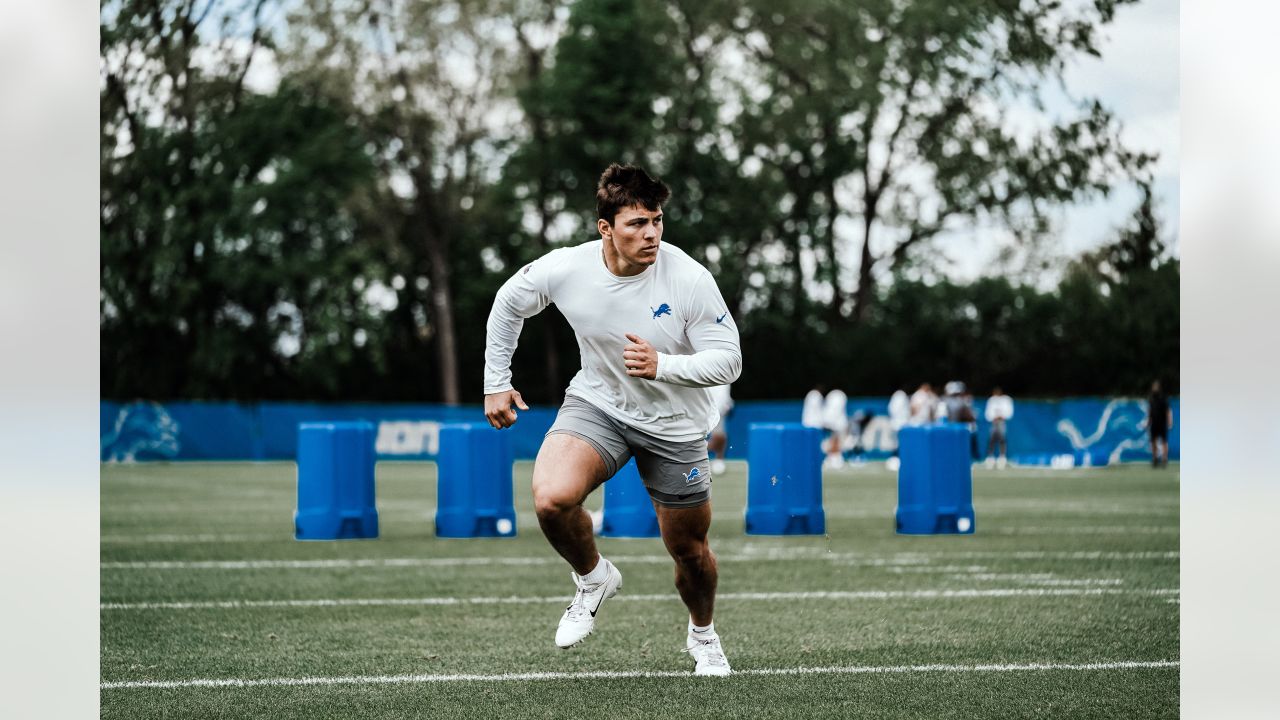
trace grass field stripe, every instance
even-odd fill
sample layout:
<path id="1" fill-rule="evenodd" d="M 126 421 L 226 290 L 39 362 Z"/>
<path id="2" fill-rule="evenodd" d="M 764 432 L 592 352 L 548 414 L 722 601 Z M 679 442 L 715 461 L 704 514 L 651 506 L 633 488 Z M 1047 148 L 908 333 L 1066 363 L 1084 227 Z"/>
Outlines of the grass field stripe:
<path id="1" fill-rule="evenodd" d="M 163 533 L 134 535 L 114 533 L 100 535 L 100 542 L 108 544 L 188 544 L 287 541 L 294 539 L 290 534 L 183 534 Z M 1179 533 L 1178 525 L 1156 526 L 1135 526 L 1113 525 L 1109 526 L 1035 526 L 987 527 L 982 532 L 1000 535 L 1043 535 L 1152 534 Z M 523 514 L 519 514 L 518 520 L 525 521 Z"/>
<path id="2" fill-rule="evenodd" d="M 719 593 L 716 598 L 721 601 L 832 600 L 948 599 L 1015 597 L 1048 597 L 1110 595 L 1148 595 L 1165 596 L 1179 593 L 1178 589 L 1051 588 L 1009 588 L 1005 589 L 961 589 L 896 591 L 895 590 Z M 565 603 L 565 596 L 526 596 L 492 597 L 473 597 L 379 598 L 347 598 L 272 600 L 241 600 L 121 603 L 101 603 L 100 611 L 146 610 L 173 610 L 332 607 L 359 606 L 431 606 L 531 604 Z M 624 601 L 655 602 L 679 600 L 675 594 L 623 595 L 615 597 L 613 602 Z"/>
<path id="3" fill-rule="evenodd" d="M 106 561 L 100 563 L 100 569 L 213 569 L 222 570 L 386 567 L 422 567 L 476 565 L 545 565 L 562 563 L 562 559 L 546 556 L 495 558 L 490 557 L 325 559 L 309 560 L 270 560 L 266 559 L 186 561 Z M 904 554 L 880 557 L 857 554 L 823 552 L 820 548 L 810 551 L 775 551 L 718 555 L 719 560 L 729 562 L 804 560 L 824 560 L 842 562 L 861 562 L 871 565 L 890 565 L 925 564 L 931 559 L 976 558 L 1087 560 L 1156 560 L 1179 559 L 1179 551 L 1119 552 L 1101 551 L 1052 552 L 1048 551 L 977 552 Z M 672 560 L 667 555 L 646 555 L 642 556 L 610 556 L 616 563 L 668 563 Z"/>
<path id="4" fill-rule="evenodd" d="M 156 534 L 129 535 L 125 534 L 102 534 L 99 539 L 101 543 L 114 544 L 136 544 L 153 543 L 176 544 L 226 543 L 241 542 L 287 542 L 294 539 L 291 534 L 169 534 L 160 533 Z"/>
<path id="5" fill-rule="evenodd" d="M 693 677 L 690 671 L 587 671 L 583 672 L 553 672 L 433 675 L 428 674 L 372 676 L 279 678 L 256 679 L 198 679 L 167 681 L 118 681 L 100 683 L 100 690 L 131 689 L 229 688 L 276 686 L 372 685 L 471 682 L 520 682 L 554 680 L 623 679 Z M 961 665 L 934 664 L 925 665 L 889 666 L 808 667 L 738 670 L 734 676 L 777 676 L 800 675 L 935 673 L 1030 672 L 1057 671 L 1097 671 L 1177 668 L 1180 661 L 1114 661 L 1116 662 Z"/>
<path id="6" fill-rule="evenodd" d="M 1045 535 L 1137 534 L 1151 534 L 1178 533 L 1180 529 L 1178 525 L 1154 526 L 1134 526 L 1116 525 L 1114 526 L 1022 526 L 985 528 L 982 532 L 1003 535 L 1019 535 L 1024 534 Z"/>

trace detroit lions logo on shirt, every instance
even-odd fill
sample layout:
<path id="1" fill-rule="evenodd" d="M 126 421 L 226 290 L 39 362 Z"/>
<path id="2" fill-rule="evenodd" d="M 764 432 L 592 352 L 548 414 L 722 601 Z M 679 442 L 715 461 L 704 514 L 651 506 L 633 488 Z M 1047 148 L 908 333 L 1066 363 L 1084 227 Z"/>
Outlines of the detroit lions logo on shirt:
<path id="1" fill-rule="evenodd" d="M 653 318 L 656 319 L 663 315 L 671 315 L 672 311 L 668 303 L 662 303 L 656 310 L 651 306 L 650 308 L 653 314 Z"/>
<path id="2" fill-rule="evenodd" d="M 697 482 L 700 478 L 700 470 L 696 466 L 687 473 L 681 473 L 685 480 L 687 485 Z"/>

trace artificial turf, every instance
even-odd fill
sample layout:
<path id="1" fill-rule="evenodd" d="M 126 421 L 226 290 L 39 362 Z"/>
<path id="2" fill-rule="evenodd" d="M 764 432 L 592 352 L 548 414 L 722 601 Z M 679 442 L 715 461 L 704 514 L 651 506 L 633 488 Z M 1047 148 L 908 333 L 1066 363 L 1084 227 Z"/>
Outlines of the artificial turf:
<path id="1" fill-rule="evenodd" d="M 292 539 L 296 469 L 290 464 L 189 464 L 103 465 L 101 476 L 101 711 L 103 717 L 752 717 L 1172 717 L 1178 714 L 1178 471 L 1134 466 L 1065 471 L 974 468 L 975 535 L 903 537 L 894 533 L 895 476 L 876 464 L 824 474 L 825 536 L 764 537 L 743 534 L 746 464 L 735 463 L 714 483 L 712 546 L 721 559 L 716 624 L 736 676 L 696 679 L 683 646 L 686 615 L 672 585 L 672 568 L 659 539 L 599 539 L 600 548 L 624 573 L 624 589 L 600 611 L 596 632 L 582 646 L 563 652 L 552 644 L 556 623 L 573 590 L 568 567 L 558 560 L 537 529 L 528 488 L 531 464 L 515 464 L 517 538 L 452 540 L 434 538 L 435 465 L 428 463 L 379 463 L 377 475 L 380 539 L 303 543 Z M 231 680 L 296 682 L 303 677 L 313 684 L 157 687 L 144 683 Z"/>

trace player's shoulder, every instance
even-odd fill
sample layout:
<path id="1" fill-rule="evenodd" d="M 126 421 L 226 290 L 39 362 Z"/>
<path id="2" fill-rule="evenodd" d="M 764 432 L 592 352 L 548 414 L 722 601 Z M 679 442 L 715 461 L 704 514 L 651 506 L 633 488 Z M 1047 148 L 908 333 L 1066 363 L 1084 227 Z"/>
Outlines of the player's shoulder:
<path id="1" fill-rule="evenodd" d="M 659 247 L 660 259 L 666 266 L 668 271 L 675 276 L 690 279 L 697 279 L 704 275 L 710 275 L 710 273 L 702 264 L 679 247 L 664 241 Z"/>
<path id="2" fill-rule="evenodd" d="M 570 246 L 566 246 L 553 249 L 524 266 L 521 271 L 526 274 L 533 272 L 544 274 L 553 274 L 574 267 L 588 258 L 598 254 L 600 241 L 596 240 Z"/>
<path id="3" fill-rule="evenodd" d="M 594 259 L 600 255 L 602 240 L 596 239 L 574 245 L 563 246 L 549 251 L 543 258 L 555 258 L 558 262 L 565 263 L 580 262 L 588 258 Z"/>

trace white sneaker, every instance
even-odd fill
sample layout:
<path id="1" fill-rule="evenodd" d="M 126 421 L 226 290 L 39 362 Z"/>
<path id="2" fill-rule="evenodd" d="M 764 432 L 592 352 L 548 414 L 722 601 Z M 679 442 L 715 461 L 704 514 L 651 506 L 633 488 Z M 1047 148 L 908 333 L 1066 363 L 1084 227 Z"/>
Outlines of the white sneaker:
<path id="1" fill-rule="evenodd" d="M 700 640 L 695 638 L 694 634 L 688 633 L 685 650 L 696 660 L 695 675 L 716 676 L 726 676 L 731 674 L 731 668 L 722 648 L 718 635 L 713 635 L 709 638 Z"/>
<path id="2" fill-rule="evenodd" d="M 606 578 L 602 582 L 590 585 L 583 582 L 580 575 L 570 572 L 578 591 L 560 620 L 555 639 L 556 644 L 563 649 L 568 649 L 580 643 L 593 631 L 596 615 L 604 600 L 614 596 L 622 586 L 622 575 L 614 565 L 602 557 L 601 562 L 608 563 Z"/>
<path id="3" fill-rule="evenodd" d="M 713 477 L 717 475 L 723 475 L 726 470 L 726 464 L 724 460 L 718 458 L 711 460 L 711 469 Z"/>

